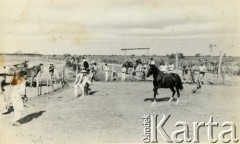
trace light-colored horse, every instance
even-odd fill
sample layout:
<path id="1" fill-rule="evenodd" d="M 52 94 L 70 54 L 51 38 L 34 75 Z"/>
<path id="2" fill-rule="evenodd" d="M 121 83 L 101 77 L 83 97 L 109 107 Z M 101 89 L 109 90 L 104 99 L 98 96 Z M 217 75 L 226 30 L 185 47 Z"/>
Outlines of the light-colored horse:
<path id="1" fill-rule="evenodd" d="M 27 77 L 30 78 L 30 85 L 32 88 L 32 84 L 34 79 L 38 74 L 38 73 L 43 71 L 43 64 L 41 63 L 38 65 L 36 65 L 30 68 L 21 68 L 16 71 L 26 71 L 27 73 Z"/>
<path id="2" fill-rule="evenodd" d="M 6 74 L 13 76 L 15 75 L 17 70 L 21 68 L 27 68 L 28 66 L 28 61 L 24 61 L 24 62 L 17 64 L 11 65 L 7 65 L 3 66 L 4 69 Z"/>

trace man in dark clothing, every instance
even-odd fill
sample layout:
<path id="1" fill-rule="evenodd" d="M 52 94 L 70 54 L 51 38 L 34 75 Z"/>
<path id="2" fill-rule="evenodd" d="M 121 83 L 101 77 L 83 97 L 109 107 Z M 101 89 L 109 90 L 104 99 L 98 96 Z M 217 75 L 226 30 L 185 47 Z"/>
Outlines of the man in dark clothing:
<path id="1" fill-rule="evenodd" d="M 49 68 L 49 72 L 52 78 L 54 75 L 54 68 L 55 68 L 53 64 L 50 64 Z"/>

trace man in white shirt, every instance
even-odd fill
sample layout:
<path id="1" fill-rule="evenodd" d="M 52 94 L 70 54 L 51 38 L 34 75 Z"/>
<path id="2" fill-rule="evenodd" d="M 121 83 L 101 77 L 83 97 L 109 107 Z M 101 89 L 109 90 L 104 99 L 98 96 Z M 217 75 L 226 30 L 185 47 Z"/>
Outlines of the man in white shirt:
<path id="1" fill-rule="evenodd" d="M 105 75 L 105 81 L 108 81 L 108 74 L 110 69 L 107 63 L 106 63 L 104 67 Z"/>
<path id="2" fill-rule="evenodd" d="M 164 62 L 161 66 L 160 64 L 160 69 L 159 67 L 160 71 L 162 71 L 163 73 L 167 73 L 168 71 L 168 65 L 167 67 L 166 62 Z"/>
<path id="3" fill-rule="evenodd" d="M 126 66 L 124 64 L 122 67 L 122 74 L 121 81 L 125 81 L 126 75 Z"/>
<path id="4" fill-rule="evenodd" d="M 153 58 L 150 58 L 149 66 L 150 65 L 155 65 L 155 60 L 154 62 Z"/>
<path id="5" fill-rule="evenodd" d="M 206 72 L 206 68 L 204 64 L 202 63 L 199 68 L 199 80 L 203 85 L 204 80 L 204 76 Z"/>
<path id="6" fill-rule="evenodd" d="M 174 65 L 175 64 L 171 63 L 170 64 L 168 67 L 168 73 L 174 73 Z"/>
<path id="7" fill-rule="evenodd" d="M 78 88 L 80 88 L 82 95 L 83 98 L 85 95 L 84 88 L 87 83 L 90 85 L 91 85 L 91 81 L 89 80 L 87 76 L 87 72 L 86 70 L 82 70 L 81 73 L 77 74 L 76 77 L 74 84 L 74 94 L 77 99 L 78 95 Z"/>

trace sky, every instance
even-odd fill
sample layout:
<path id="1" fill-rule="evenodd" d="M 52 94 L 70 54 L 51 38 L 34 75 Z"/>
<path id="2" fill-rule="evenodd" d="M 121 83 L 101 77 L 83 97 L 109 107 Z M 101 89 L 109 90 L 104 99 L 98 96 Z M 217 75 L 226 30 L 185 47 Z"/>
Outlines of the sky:
<path id="1" fill-rule="evenodd" d="M 212 55 L 219 55 L 220 50 L 230 56 L 240 56 L 240 8 L 240 0 L 23 0 L 19 1 L 15 0 L 0 0 L 0 53 L 12 53 L 20 50 L 25 53 L 58 54 L 63 54 L 67 53 L 80 55 L 84 54 L 101 55 L 124 55 L 122 48 L 150 48 L 149 54 L 164 55 L 178 52 L 187 55 L 194 55 L 198 53 L 202 55 L 209 55 L 210 51 L 209 44 L 214 45 Z M 127 54 L 144 55 L 147 51 L 128 51 Z"/>

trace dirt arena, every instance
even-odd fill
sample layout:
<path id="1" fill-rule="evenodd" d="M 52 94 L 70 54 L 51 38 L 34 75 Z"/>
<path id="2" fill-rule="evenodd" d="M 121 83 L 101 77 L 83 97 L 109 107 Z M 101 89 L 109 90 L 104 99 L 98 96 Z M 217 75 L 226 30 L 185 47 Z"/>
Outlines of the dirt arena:
<path id="1" fill-rule="evenodd" d="M 11 121 L 13 116 L 13 112 L 0 116 L 0 128 L 1 126 L 0 141 L 1 144 L 12 144 L 18 142 L 18 144 L 65 144 L 88 143 L 142 143 L 143 127 L 143 115 L 151 114 L 154 115 L 158 114 L 161 120 L 162 114 L 171 115 L 165 126 L 166 131 L 170 133 L 177 130 L 174 125 L 179 121 L 185 121 L 189 126 L 191 137 L 192 133 L 192 122 L 208 122 L 210 116 L 213 116 L 215 122 L 219 122 L 219 127 L 214 129 L 214 137 L 217 138 L 219 131 L 226 129 L 221 127 L 223 121 L 231 121 L 236 125 L 237 131 L 237 135 L 239 138 L 240 120 L 240 99 L 239 95 L 240 91 L 240 77 L 229 77 L 225 85 L 204 85 L 199 92 L 192 94 L 192 90 L 197 85 L 183 84 L 184 88 L 181 92 L 180 104 L 176 106 L 174 102 L 169 103 L 168 100 L 172 92 L 168 89 L 159 89 L 158 101 L 155 105 L 151 105 L 151 101 L 153 96 L 152 87 L 152 81 L 142 82 L 94 82 L 92 86 L 92 92 L 83 98 L 74 98 L 73 91 L 71 84 L 53 93 L 40 96 L 33 96 L 29 93 L 30 100 L 25 103 L 23 119 L 23 124 L 19 127 L 15 127 L 11 126 Z M 200 142 L 207 143 L 207 128 L 200 128 Z M 160 135 L 159 142 L 164 142 Z"/>

